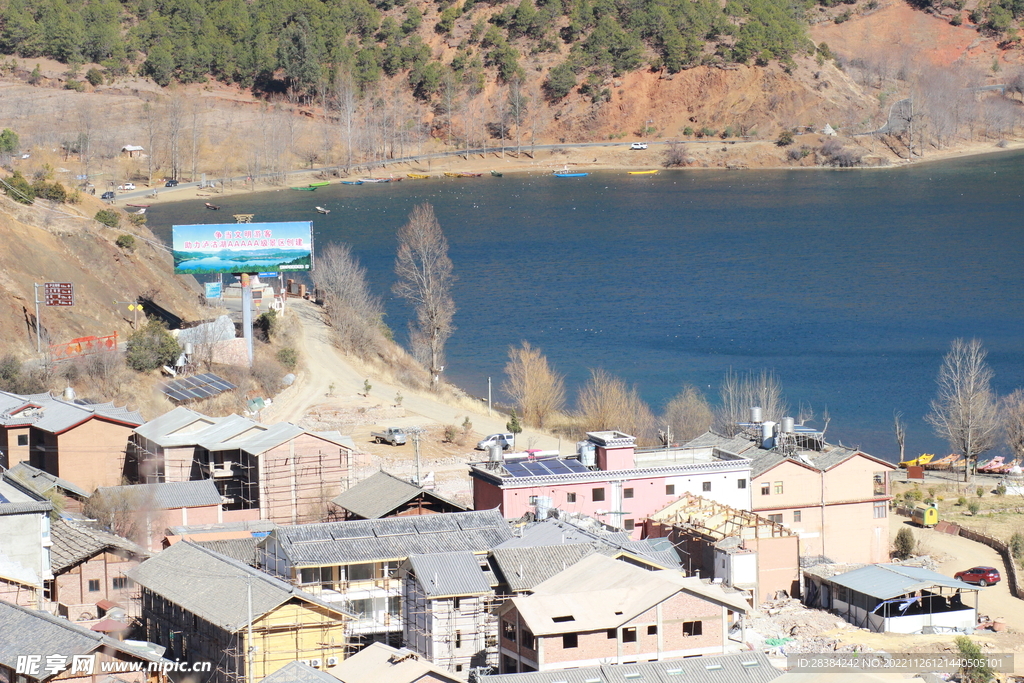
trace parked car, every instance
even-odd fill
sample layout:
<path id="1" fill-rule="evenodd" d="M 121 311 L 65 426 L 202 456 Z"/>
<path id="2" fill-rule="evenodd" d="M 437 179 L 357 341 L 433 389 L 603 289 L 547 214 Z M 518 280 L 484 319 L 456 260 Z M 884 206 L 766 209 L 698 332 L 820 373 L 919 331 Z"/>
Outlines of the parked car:
<path id="1" fill-rule="evenodd" d="M 124 185 L 118 186 L 118 190 L 123 191 L 129 191 L 136 189 L 135 183 L 125 183 Z"/>
<path id="2" fill-rule="evenodd" d="M 630 150 L 647 150 L 649 145 L 645 142 L 635 142 L 630 145 Z"/>
<path id="3" fill-rule="evenodd" d="M 497 434 L 493 434 L 478 442 L 476 446 L 476 450 L 486 450 L 489 446 L 496 445 L 501 445 L 503 450 L 508 450 L 514 444 L 514 435 L 511 433 L 501 433 Z"/>
<path id="4" fill-rule="evenodd" d="M 179 185 L 179 181 L 175 179 L 171 179 L 173 180 L 169 180 L 165 183 L 165 187 L 172 188 L 170 187 L 175 187 Z"/>
<path id="5" fill-rule="evenodd" d="M 996 568 L 984 566 L 978 566 L 955 574 L 953 578 L 969 583 L 975 583 L 983 587 L 998 583 L 1001 578 L 999 571 Z"/>
<path id="6" fill-rule="evenodd" d="M 378 444 L 386 442 L 394 446 L 404 445 L 407 440 L 406 433 L 400 428 L 388 428 L 381 432 L 371 432 L 371 436 Z"/>
<path id="7" fill-rule="evenodd" d="M 101 199 L 106 200 L 112 200 L 114 199 L 116 195 L 114 191 L 106 191 L 101 195 Z"/>

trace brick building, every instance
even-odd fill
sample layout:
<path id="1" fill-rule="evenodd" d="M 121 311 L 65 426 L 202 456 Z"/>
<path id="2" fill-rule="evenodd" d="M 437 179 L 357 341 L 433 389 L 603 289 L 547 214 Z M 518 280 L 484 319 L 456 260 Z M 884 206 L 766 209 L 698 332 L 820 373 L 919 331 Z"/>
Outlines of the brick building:
<path id="1" fill-rule="evenodd" d="M 333 499 L 332 517 L 346 520 L 369 519 L 397 516 L 411 516 L 466 511 L 467 508 L 436 493 L 417 486 L 381 470 L 356 484 Z"/>

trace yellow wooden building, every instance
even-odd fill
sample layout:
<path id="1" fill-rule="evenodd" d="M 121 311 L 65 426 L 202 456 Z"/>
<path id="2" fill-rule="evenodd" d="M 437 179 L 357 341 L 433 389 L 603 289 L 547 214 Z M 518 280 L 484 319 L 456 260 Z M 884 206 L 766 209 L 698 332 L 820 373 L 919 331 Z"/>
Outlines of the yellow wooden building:
<path id="1" fill-rule="evenodd" d="M 142 586 L 143 614 L 147 640 L 168 647 L 165 657 L 194 662 L 213 662 L 213 669 L 201 679 L 213 683 L 247 683 L 258 681 L 292 661 L 304 661 L 328 671 L 345 659 L 348 638 L 347 625 L 352 617 L 341 608 L 238 561 L 186 541 L 176 544 L 140 565 L 129 576 Z"/>

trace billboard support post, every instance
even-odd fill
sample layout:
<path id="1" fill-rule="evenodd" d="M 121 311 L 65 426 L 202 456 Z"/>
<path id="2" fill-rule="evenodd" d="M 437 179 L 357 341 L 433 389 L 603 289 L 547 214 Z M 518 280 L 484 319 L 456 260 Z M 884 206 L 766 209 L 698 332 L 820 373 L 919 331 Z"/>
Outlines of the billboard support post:
<path id="1" fill-rule="evenodd" d="M 241 280 L 242 304 L 242 328 L 246 346 L 247 356 L 249 367 L 252 367 L 253 361 L 253 331 L 252 308 L 252 290 L 250 280 L 250 276 L 246 273 L 241 273 Z"/>

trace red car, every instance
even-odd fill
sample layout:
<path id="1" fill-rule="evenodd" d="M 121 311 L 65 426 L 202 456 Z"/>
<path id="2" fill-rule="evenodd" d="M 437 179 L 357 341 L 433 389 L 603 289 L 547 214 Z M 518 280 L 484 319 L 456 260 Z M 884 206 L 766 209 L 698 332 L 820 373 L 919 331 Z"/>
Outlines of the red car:
<path id="1" fill-rule="evenodd" d="M 960 580 L 969 583 L 975 583 L 983 587 L 998 583 L 1001 578 L 999 571 L 995 568 L 991 567 L 979 566 L 955 574 L 954 579 Z"/>

